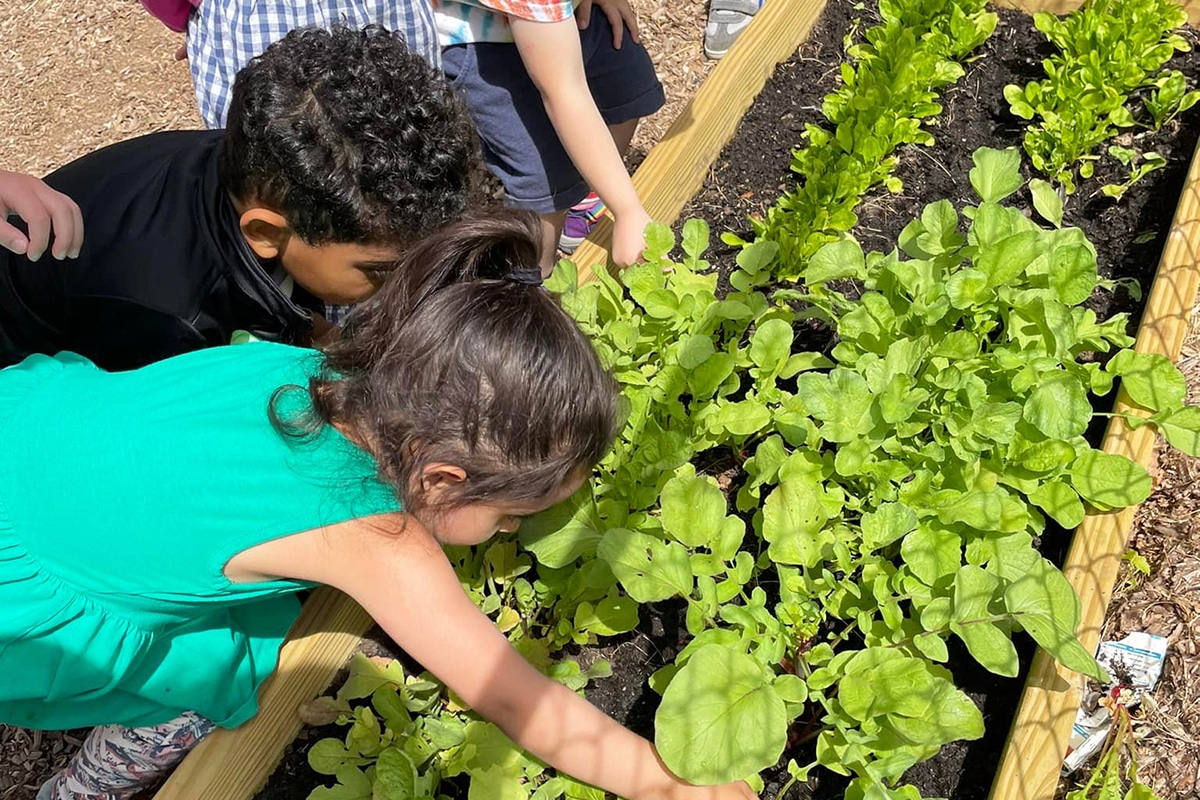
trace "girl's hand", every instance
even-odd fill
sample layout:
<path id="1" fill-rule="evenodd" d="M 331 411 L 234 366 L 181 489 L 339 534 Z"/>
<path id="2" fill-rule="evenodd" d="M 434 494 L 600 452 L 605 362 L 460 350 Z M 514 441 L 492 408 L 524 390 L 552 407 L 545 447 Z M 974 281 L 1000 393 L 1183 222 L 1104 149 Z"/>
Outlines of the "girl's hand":
<path id="1" fill-rule="evenodd" d="M 622 42 L 624 29 L 628 28 L 631 41 L 640 43 L 636 13 L 627 0 L 582 0 L 575 12 L 579 30 L 585 29 L 590 25 L 592 6 L 596 5 L 607 16 L 613 31 L 613 43 L 614 49 L 620 49 Z"/>
<path id="2" fill-rule="evenodd" d="M 83 222 L 80 209 L 70 198 L 52 189 L 40 180 L 28 175 L 0 170 L 0 245 L 14 253 L 27 256 L 30 261 L 37 261 L 46 250 L 52 229 L 55 239 L 52 254 L 58 260 L 78 257 L 83 241 Z M 7 217 L 14 213 L 27 223 L 28 236 L 6 221 Z"/>
<path id="3" fill-rule="evenodd" d="M 641 260 L 642 254 L 646 246 L 645 239 L 645 228 L 652 220 L 643 208 L 638 208 L 636 213 L 615 215 L 612 243 L 612 258 L 619 268 L 624 268 Z"/>

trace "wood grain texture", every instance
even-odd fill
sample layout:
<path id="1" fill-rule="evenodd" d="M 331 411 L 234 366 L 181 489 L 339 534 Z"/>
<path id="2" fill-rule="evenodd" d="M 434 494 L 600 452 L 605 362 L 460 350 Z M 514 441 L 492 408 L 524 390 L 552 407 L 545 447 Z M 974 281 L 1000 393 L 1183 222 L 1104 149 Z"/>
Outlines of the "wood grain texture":
<path id="1" fill-rule="evenodd" d="M 1047 11 L 1061 15 L 1071 12 L 1081 5 L 1082 0 L 997 0 L 996 5 L 1021 10 L 1031 14 L 1040 11 Z M 1189 21 L 1193 26 L 1200 26 L 1200 0 L 1178 0 L 1187 12 Z"/>
<path id="2" fill-rule="evenodd" d="M 1034 660 L 991 794 L 991 800 L 1051 800 L 1054 796 L 1074 719 L 1085 680 L 1039 649 Z M 1147 304 L 1135 347 L 1138 352 L 1162 354 L 1174 362 L 1179 355 L 1200 285 L 1200 146 L 1193 159 Z M 1085 649 L 1095 651 L 1136 509 L 1130 508 L 1103 514 L 1089 514 L 1076 532 L 1063 570 L 1080 597 L 1082 610 L 1080 637 Z M 1124 455 L 1141 464 L 1150 464 L 1157 437 L 1149 425 L 1132 431 L 1123 421 L 1113 418 L 1104 437 L 1103 451 Z M 1116 412 L 1131 409 L 1123 389 L 1117 396 Z"/>
<path id="3" fill-rule="evenodd" d="M 791 56 L 805 39 L 825 5 L 825 0 L 772 0 L 764 6 L 713 71 L 633 176 L 633 183 L 650 217 L 670 225 L 703 183 L 714 161 L 733 135 L 745 112 L 761 91 L 776 65 Z M 606 216 L 570 258 L 579 266 L 580 281 L 590 279 L 594 267 L 607 264 L 613 224 Z"/>
<path id="4" fill-rule="evenodd" d="M 155 800 L 251 800 L 266 783 L 282 757 L 284 750 L 300 731 L 299 706 L 320 694 L 344 665 L 373 621 L 349 596 L 325 586 L 315 591 L 305 604 L 281 651 L 278 668 L 260 692 L 260 711 L 252 720 L 235 730 L 217 730 L 192 752 L 155 796 Z"/>

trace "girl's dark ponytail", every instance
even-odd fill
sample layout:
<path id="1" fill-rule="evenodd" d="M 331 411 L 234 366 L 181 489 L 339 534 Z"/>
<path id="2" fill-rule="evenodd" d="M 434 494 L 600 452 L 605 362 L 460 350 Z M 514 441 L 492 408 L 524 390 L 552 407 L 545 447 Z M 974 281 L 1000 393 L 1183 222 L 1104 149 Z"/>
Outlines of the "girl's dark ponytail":
<path id="1" fill-rule="evenodd" d="M 409 510 L 421 506 L 421 498 L 412 494 L 413 478 L 425 464 L 439 462 L 459 465 L 470 476 L 452 502 L 469 503 L 483 499 L 532 500 L 555 492 L 571 475 L 592 467 L 607 450 L 616 434 L 616 387 L 584 334 L 540 284 L 540 224 L 535 214 L 511 211 L 446 226 L 412 248 L 376 295 L 353 311 L 340 337 L 325 349 L 327 376 L 315 380 L 309 390 L 318 420 L 355 431 L 357 441 L 369 443 L 383 477 L 395 485 Z"/>
<path id="2" fill-rule="evenodd" d="M 540 222 L 535 214 L 514 210 L 496 210 L 479 219 L 454 222 L 437 230 L 408 249 L 375 295 L 355 308 L 342 330 L 342 335 L 325 349 L 329 367 L 342 372 L 367 368 L 383 355 L 389 342 L 394 341 L 399 329 L 418 307 L 436 292 L 448 286 L 483 279 L 502 280 L 511 275 L 528 275 L 530 266 L 536 273 L 541 254 Z"/>

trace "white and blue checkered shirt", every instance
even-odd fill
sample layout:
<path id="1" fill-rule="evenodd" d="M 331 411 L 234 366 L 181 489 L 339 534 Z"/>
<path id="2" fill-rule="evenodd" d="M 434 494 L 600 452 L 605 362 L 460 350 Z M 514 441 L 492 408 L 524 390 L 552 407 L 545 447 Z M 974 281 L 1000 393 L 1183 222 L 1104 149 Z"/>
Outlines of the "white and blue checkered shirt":
<path id="1" fill-rule="evenodd" d="M 374 24 L 402 34 L 411 51 L 420 55 L 436 67 L 441 65 L 433 10 L 429 0 L 204 0 L 190 16 L 187 35 L 187 51 L 199 109 L 207 128 L 224 128 L 234 79 L 239 69 L 293 29 L 310 26 L 327 27 L 338 24 L 359 28 Z"/>

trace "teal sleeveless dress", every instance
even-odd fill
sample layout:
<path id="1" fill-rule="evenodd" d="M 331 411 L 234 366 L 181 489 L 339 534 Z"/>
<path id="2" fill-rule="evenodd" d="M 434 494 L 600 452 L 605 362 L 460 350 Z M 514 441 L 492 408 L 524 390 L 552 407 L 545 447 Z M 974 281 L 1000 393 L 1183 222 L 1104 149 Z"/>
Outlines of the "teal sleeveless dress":
<path id="1" fill-rule="evenodd" d="M 375 462 L 330 426 L 304 439 L 280 435 L 267 412 L 279 387 L 304 388 L 321 363 L 315 351 L 268 343 L 255 343 L 198 351 L 130 372 L 108 374 L 77 355 L 35 356 L 0 372 L 0 715 L 1 723 L 40 729 L 61 729 L 100 724 L 151 725 L 193 710 L 227 728 L 243 723 L 257 711 L 256 690 L 275 668 L 282 639 L 299 612 L 295 594 L 306 585 L 286 580 L 234 585 L 222 575 L 230 557 L 263 542 L 350 519 L 400 510 L 394 492 L 377 480 Z M 305 391 L 283 391 L 276 407 L 285 419 L 308 406 Z"/>

